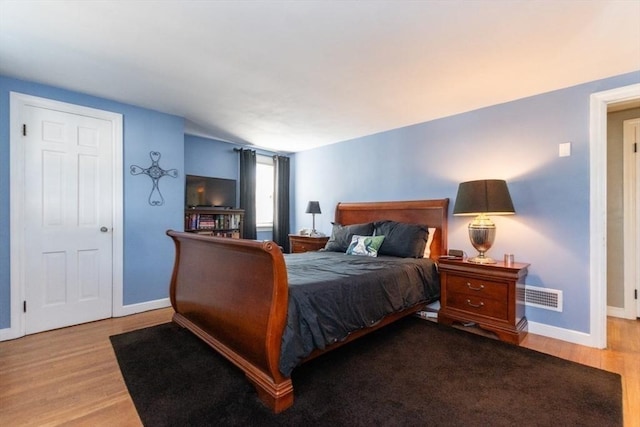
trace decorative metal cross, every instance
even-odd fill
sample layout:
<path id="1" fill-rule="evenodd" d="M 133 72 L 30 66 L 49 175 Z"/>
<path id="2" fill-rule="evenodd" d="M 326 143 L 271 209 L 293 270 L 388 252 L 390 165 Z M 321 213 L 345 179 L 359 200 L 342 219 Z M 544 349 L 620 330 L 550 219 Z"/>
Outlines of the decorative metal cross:
<path id="1" fill-rule="evenodd" d="M 150 177 L 153 182 L 153 187 L 148 200 L 149 204 L 153 206 L 160 206 L 164 204 L 164 199 L 159 188 L 159 179 L 167 175 L 173 178 L 178 178 L 178 173 L 177 169 L 163 170 L 159 165 L 159 161 L 161 157 L 161 153 L 156 151 L 150 151 L 150 157 L 152 161 L 151 166 L 145 169 L 135 165 L 130 166 L 130 171 L 132 175 L 137 175 L 144 174 Z"/>

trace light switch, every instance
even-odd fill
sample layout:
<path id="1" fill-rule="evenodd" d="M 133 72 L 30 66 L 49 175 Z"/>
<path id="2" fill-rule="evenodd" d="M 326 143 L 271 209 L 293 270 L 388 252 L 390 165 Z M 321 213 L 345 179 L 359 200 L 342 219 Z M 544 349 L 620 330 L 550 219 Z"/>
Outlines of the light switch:
<path id="1" fill-rule="evenodd" d="M 563 143 L 559 144 L 559 157 L 567 157 L 571 155 L 571 143 L 569 142 L 565 142 L 567 143 Z"/>

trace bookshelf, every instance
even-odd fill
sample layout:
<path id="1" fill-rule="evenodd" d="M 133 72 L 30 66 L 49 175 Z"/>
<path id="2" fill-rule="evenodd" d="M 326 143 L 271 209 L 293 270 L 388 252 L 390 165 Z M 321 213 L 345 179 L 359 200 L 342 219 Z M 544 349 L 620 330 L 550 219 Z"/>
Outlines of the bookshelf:
<path id="1" fill-rule="evenodd" d="M 242 238 L 242 224 L 245 210 L 239 209 L 211 208 L 189 208 L 185 210 L 185 223 L 184 228 L 186 232 L 191 232 L 219 237 L 238 238 Z"/>

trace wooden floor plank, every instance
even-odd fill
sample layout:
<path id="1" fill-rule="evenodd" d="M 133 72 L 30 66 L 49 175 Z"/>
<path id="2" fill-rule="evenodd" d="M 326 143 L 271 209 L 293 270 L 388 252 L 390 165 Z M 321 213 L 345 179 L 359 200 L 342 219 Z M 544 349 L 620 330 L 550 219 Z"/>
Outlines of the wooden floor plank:
<path id="1" fill-rule="evenodd" d="M 170 321 L 173 311 L 168 308 L 41 333 L 6 342 L 0 342 L 0 426 L 88 425 L 97 426 L 140 426 L 141 423 L 123 380 L 109 340 L 110 336 Z M 530 334 L 523 340 L 522 346 L 570 360 L 622 374 L 623 383 L 623 407 L 626 427 L 640 427 L 640 321 L 609 318 L 608 323 L 609 346 L 604 351 Z"/>

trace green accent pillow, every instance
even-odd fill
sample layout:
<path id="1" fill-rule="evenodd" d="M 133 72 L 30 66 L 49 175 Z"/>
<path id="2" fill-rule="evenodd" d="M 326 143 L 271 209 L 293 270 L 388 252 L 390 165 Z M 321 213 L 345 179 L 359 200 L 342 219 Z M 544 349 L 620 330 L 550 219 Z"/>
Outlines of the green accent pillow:
<path id="1" fill-rule="evenodd" d="M 360 255 L 364 256 L 377 257 L 378 251 L 384 240 L 385 236 L 382 235 L 378 236 L 366 236 L 354 235 L 348 248 L 347 249 L 346 253 L 350 255 Z"/>

